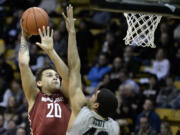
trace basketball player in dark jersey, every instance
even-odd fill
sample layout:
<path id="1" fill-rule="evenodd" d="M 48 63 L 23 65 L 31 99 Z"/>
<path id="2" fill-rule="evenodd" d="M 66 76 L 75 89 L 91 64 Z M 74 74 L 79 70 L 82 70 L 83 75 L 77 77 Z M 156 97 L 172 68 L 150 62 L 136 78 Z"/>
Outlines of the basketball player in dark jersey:
<path id="1" fill-rule="evenodd" d="M 68 40 L 68 55 L 69 77 L 69 97 L 72 109 L 72 112 L 68 127 L 67 135 L 119 135 L 119 127 L 117 122 L 110 118 L 110 117 L 116 110 L 118 104 L 117 100 L 115 96 L 110 90 L 106 89 L 97 90 L 97 91 L 88 101 L 82 91 L 81 77 L 80 70 L 80 60 L 77 48 L 76 39 L 76 34 L 74 25 L 73 10 L 72 6 L 71 5 L 67 7 L 67 17 L 63 14 L 66 23 L 66 27 L 68 31 L 69 35 Z"/>
<path id="2" fill-rule="evenodd" d="M 37 72 L 36 81 L 29 66 L 30 59 L 27 39 L 29 38 L 29 35 L 22 30 L 22 33 L 20 47 L 18 57 L 20 72 L 23 87 L 26 98 L 28 102 L 28 109 L 31 131 L 32 135 L 65 135 L 67 128 L 71 112 L 67 101 L 68 95 L 67 89 L 68 85 L 68 69 L 64 62 L 59 58 L 53 47 L 53 31 L 50 32 L 50 27 L 46 28 L 43 28 L 43 32 L 40 32 L 42 49 L 46 52 L 51 59 L 55 65 L 57 72 L 53 69 L 49 67 L 45 67 L 41 69 Z M 60 76 L 62 77 L 62 82 L 60 77 Z M 36 43 L 39 44 L 41 43 Z"/>

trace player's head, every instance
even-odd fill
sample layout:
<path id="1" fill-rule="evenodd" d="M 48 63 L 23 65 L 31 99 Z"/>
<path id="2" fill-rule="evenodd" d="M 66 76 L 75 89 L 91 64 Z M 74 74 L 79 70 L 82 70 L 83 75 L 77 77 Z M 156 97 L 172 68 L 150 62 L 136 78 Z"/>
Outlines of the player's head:
<path id="1" fill-rule="evenodd" d="M 100 89 L 91 97 L 90 102 L 90 108 L 94 110 L 100 115 L 105 118 L 109 117 L 116 111 L 118 103 L 116 98 L 114 94 L 109 90 L 104 88 L 103 88 L 101 89 Z"/>
<path id="2" fill-rule="evenodd" d="M 54 68 L 50 66 L 45 66 L 47 67 L 44 67 L 38 70 L 36 74 L 36 79 L 37 85 L 41 90 L 45 92 L 46 91 L 50 92 L 51 93 L 58 92 L 56 91 L 60 90 L 61 83 L 61 79 L 59 75 Z"/>

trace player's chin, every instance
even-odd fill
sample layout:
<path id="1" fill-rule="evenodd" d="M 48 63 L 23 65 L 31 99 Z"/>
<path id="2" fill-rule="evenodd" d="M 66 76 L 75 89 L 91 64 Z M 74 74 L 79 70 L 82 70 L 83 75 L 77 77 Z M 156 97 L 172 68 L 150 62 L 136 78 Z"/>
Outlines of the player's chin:
<path id="1" fill-rule="evenodd" d="M 60 85 L 54 85 L 53 89 L 56 90 L 60 90 Z"/>
<path id="2" fill-rule="evenodd" d="M 59 93 L 60 89 L 56 88 L 53 88 L 51 91 L 51 93 Z"/>

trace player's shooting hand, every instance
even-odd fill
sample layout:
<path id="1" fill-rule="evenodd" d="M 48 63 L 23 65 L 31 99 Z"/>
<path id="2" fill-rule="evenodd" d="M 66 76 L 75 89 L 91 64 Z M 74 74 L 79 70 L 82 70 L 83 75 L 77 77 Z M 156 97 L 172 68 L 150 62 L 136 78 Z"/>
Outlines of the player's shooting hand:
<path id="1" fill-rule="evenodd" d="M 41 29 L 38 30 L 41 38 L 41 43 L 37 42 L 36 41 L 36 45 L 40 46 L 45 52 L 48 52 L 53 50 L 53 28 L 50 32 L 50 28 L 49 25 L 46 29 L 43 25 L 43 31 L 41 31 Z"/>
<path id="2" fill-rule="evenodd" d="M 65 19 L 66 27 L 69 33 L 70 32 L 75 32 L 75 30 L 74 23 L 76 19 L 73 18 L 73 7 L 70 5 L 69 5 L 66 10 L 67 10 L 67 17 L 64 13 L 63 11 L 62 15 L 64 18 Z"/>
<path id="3" fill-rule="evenodd" d="M 22 36 L 25 38 L 26 42 L 32 35 L 31 35 L 24 30 L 22 26 L 22 21 L 20 19 L 20 24 L 22 32 Z"/>
<path id="4" fill-rule="evenodd" d="M 27 33 L 27 32 L 22 29 L 22 35 L 26 40 L 27 42 L 31 36 L 31 35 Z"/>

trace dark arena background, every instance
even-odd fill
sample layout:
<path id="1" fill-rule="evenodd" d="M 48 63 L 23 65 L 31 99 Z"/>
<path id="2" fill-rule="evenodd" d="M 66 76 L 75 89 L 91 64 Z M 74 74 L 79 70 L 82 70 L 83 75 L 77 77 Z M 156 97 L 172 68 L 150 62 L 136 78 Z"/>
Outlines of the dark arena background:
<path id="1" fill-rule="evenodd" d="M 23 12 L 30 7 L 41 7 L 48 13 L 50 25 L 54 30 L 54 47 L 59 56 L 67 63 L 68 32 L 67 34 L 65 23 L 61 13 L 66 11 L 67 5 L 72 4 L 74 12 L 76 31 L 77 44 L 81 62 L 81 72 L 84 92 L 88 99 L 98 88 L 107 88 L 113 91 L 118 100 L 118 109 L 111 117 L 119 123 L 121 135 L 149 135 L 150 133 L 164 135 L 180 135 L 180 19 L 180 4 L 179 0 L 70 0 L 0 0 L 0 135 L 30 135 L 30 129 L 27 110 L 28 105 L 23 92 L 18 64 L 18 53 L 21 35 L 20 20 Z M 144 47 L 140 47 L 136 44 L 132 45 L 125 45 L 124 39 L 126 35 L 128 27 L 126 19 L 123 14 L 125 12 L 146 14 L 163 15 L 154 35 L 154 42 L 157 48 Z M 30 66 L 34 74 L 40 68 L 45 65 L 52 64 L 49 58 L 35 43 L 40 41 L 39 35 L 33 36 L 29 39 L 30 57 Z M 145 116 L 148 117 L 148 121 L 145 122 L 140 119 Z"/>

